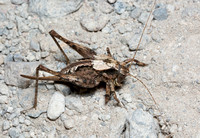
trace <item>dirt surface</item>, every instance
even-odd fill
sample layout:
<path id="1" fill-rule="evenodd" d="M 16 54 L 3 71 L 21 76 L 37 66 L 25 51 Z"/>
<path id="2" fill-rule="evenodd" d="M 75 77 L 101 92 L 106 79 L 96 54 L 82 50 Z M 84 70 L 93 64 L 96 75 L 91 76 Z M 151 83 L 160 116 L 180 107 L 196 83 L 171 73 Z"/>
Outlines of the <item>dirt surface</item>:
<path id="1" fill-rule="evenodd" d="M 146 29 L 143 41 L 147 41 L 146 44 L 142 45 L 135 58 L 148 64 L 146 67 L 131 67 L 131 73 L 141 79 L 150 90 L 162 114 L 162 116 L 170 125 L 172 136 L 179 138 L 200 137 L 200 50 L 200 0 L 184 0 L 180 1 L 170 0 L 169 1 L 159 0 L 156 5 L 163 5 L 167 8 L 168 19 L 160 20 L 151 19 Z M 59 60 L 63 60 L 60 52 L 47 32 L 53 29 L 70 40 L 80 43 L 93 49 L 99 54 L 106 54 L 106 47 L 109 47 L 115 58 L 120 61 L 132 57 L 134 53 L 128 45 L 130 40 L 136 35 L 140 35 L 141 31 L 144 26 L 138 19 L 134 19 L 129 16 L 130 12 L 126 11 L 121 14 L 116 14 L 114 10 L 105 14 L 106 18 L 96 15 L 102 20 L 96 31 L 91 31 L 87 29 L 88 25 L 86 21 L 92 12 L 97 13 L 105 12 L 108 7 L 102 6 L 100 2 L 86 0 L 78 10 L 68 15 L 56 18 L 40 17 L 36 14 L 31 15 L 31 20 L 43 26 L 43 29 L 36 33 L 30 30 L 26 32 L 20 33 L 18 37 L 21 41 L 21 48 L 17 52 L 25 57 L 22 61 L 28 62 L 39 61 L 46 66 L 52 69 L 59 70 L 62 66 Z M 29 131 L 29 137 L 41 136 L 42 137 L 63 137 L 59 134 L 65 134 L 70 137 L 88 137 L 112 137 L 112 135 L 108 135 L 112 125 L 116 125 L 110 121 L 116 120 L 120 123 L 123 112 L 130 112 L 115 106 L 114 99 L 106 106 L 103 104 L 105 89 L 100 88 L 89 94 L 81 95 L 72 94 L 67 97 L 77 100 L 80 100 L 83 104 L 83 109 L 79 112 L 75 112 L 67 108 L 64 113 L 66 115 L 54 121 L 48 119 L 46 113 L 35 119 L 25 118 L 31 120 L 34 131 Z M 141 104 L 150 111 L 151 107 L 154 112 L 155 105 L 143 85 L 137 81 L 128 78 L 122 88 L 117 90 L 119 92 L 118 96 L 122 98 L 127 94 L 133 95 L 131 103 L 127 104 L 128 108 L 135 111 Z M 138 2 L 127 0 L 122 1 L 122 2 L 139 7 L 144 11 L 150 12 L 152 1 Z M 72 61 L 81 57 L 66 45 L 62 43 L 63 47 Z M 40 45 L 40 50 L 34 53 L 30 48 L 29 43 L 33 39 L 39 41 Z M 15 5 L 8 3 L 0 6 L 5 14 L 9 9 L 16 9 L 19 5 Z M 6 60 L 9 54 L 1 53 L 4 60 L 1 64 L 1 76 L 4 75 Z M 41 86 L 40 91 L 50 90 L 47 100 L 55 90 L 54 86 L 49 85 L 45 87 Z M 69 117 L 70 127 L 67 130 L 62 121 Z M 104 115 L 107 119 L 105 124 L 96 120 Z M 9 135 L 7 130 L 2 130 L 0 136 L 5 137 Z M 28 56 L 31 52 L 37 55 L 32 59 Z M 6 106 L 14 107 L 12 102 L 8 101 Z M 17 100 L 17 96 L 11 92 L 9 97 L 11 100 L 13 95 Z M 2 42 L 9 38 L 2 36 L 1 41 Z M 36 56 L 41 52 L 46 56 Z M 131 30 L 123 32 L 123 27 L 127 30 Z M 45 98 L 43 93 L 42 99 L 39 103 Z M 13 87 L 18 90 L 18 85 Z M 3 110 L 4 106 L 2 103 L 1 107 Z M 101 100 L 96 101 L 95 97 Z M 18 103 L 17 108 L 21 107 Z M 99 26 L 103 28 L 98 30 Z M 8 87 L 12 89 L 13 85 Z M 31 89 L 35 85 L 32 84 Z M 48 131 L 44 126 L 48 127 Z M 16 52 L 11 51 L 12 54 Z"/>

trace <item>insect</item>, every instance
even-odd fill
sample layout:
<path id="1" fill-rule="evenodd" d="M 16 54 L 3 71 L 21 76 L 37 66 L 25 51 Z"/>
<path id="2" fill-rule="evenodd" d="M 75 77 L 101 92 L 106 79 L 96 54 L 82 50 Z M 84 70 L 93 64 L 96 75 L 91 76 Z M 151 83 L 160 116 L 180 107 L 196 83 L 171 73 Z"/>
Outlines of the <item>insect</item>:
<path id="1" fill-rule="evenodd" d="M 53 30 L 52 29 L 49 33 L 64 56 L 67 62 L 67 66 L 58 72 L 49 69 L 42 65 L 39 65 L 36 69 L 36 76 L 20 75 L 25 78 L 36 80 L 35 87 L 35 95 L 34 104 L 32 108 L 36 109 L 37 105 L 38 85 L 38 80 L 48 80 L 64 82 L 69 83 L 73 86 L 79 89 L 89 89 L 98 86 L 103 81 L 106 85 L 105 103 L 108 103 L 112 95 L 117 102 L 119 105 L 120 102 L 116 95 L 115 88 L 116 86 L 120 87 L 127 76 L 131 76 L 135 78 L 141 82 L 146 88 L 149 91 L 142 81 L 141 81 L 129 73 L 130 64 L 133 62 L 139 66 L 145 66 L 148 65 L 135 59 L 135 54 L 133 58 L 127 59 L 121 62 L 114 59 L 111 53 L 109 48 L 107 48 L 107 55 L 97 55 L 96 52 L 89 48 L 73 42 L 63 37 Z M 82 56 L 83 58 L 78 60 L 74 63 L 70 63 L 70 60 L 64 52 L 57 40 L 57 39 L 61 40 L 68 45 Z M 39 77 L 39 71 L 43 71 L 51 74 L 54 76 L 43 77 Z M 142 36 L 147 25 L 146 23 L 138 45 L 136 50 L 136 52 L 138 48 L 142 38 Z M 147 19 L 147 23 L 148 21 L 150 19 Z M 149 16 L 150 17 L 152 10 Z M 155 2 L 153 6 L 154 8 Z"/>

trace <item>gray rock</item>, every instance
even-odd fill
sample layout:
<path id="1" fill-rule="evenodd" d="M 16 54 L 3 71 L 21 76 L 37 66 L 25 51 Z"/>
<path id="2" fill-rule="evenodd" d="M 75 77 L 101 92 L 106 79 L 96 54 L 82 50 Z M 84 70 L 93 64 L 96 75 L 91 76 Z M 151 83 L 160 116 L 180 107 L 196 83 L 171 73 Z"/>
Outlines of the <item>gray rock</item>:
<path id="1" fill-rule="evenodd" d="M 117 1 L 114 5 L 114 9 L 117 14 L 123 14 L 121 13 L 125 12 L 127 5 L 123 2 Z"/>
<path id="2" fill-rule="evenodd" d="M 142 10 L 141 9 L 136 7 L 136 8 L 131 11 L 130 16 L 131 17 L 134 19 L 138 18 L 141 14 Z"/>
<path id="3" fill-rule="evenodd" d="M 5 21 L 6 20 L 6 16 L 5 13 L 2 12 L 2 11 L 0 11 L 0 21 Z M 11 2 L 10 1 L 6 0 L 5 1 Z M 3 0 L 4 1 L 4 0 Z"/>
<path id="4" fill-rule="evenodd" d="M 168 17 L 168 15 L 166 7 L 161 7 L 156 9 L 155 9 L 153 13 L 154 18 L 153 16 L 153 18 L 156 20 L 166 20 Z"/>
<path id="5" fill-rule="evenodd" d="M 67 0 L 69 1 L 61 0 L 58 1 L 54 0 L 29 0 L 29 11 L 35 13 L 40 16 L 51 17 L 61 17 L 69 14 L 78 10 L 82 5 L 83 0 Z M 53 4 L 53 8 L 52 6 Z"/>
<path id="6" fill-rule="evenodd" d="M 70 87 L 66 85 L 62 84 L 57 84 L 56 82 L 55 86 L 56 90 L 57 90 L 63 93 L 64 95 L 65 96 L 69 95 L 71 92 Z"/>
<path id="7" fill-rule="evenodd" d="M 61 93 L 57 92 L 55 92 L 52 97 L 49 103 L 48 109 L 47 111 L 47 115 L 49 119 L 54 120 L 58 118 L 65 110 L 65 98 Z"/>
<path id="8" fill-rule="evenodd" d="M 74 127 L 75 123 L 73 119 L 66 119 L 68 120 L 64 120 L 64 125 L 66 129 L 72 129 Z"/>
<path id="9" fill-rule="evenodd" d="M 8 102 L 8 97 L 4 95 L 2 96 L 0 96 L 0 104 L 4 104 Z"/>
<path id="10" fill-rule="evenodd" d="M 104 1 L 103 0 L 100 4 L 100 9 L 103 13 L 108 14 L 112 12 L 113 11 L 113 7 L 111 5 Z"/>
<path id="11" fill-rule="evenodd" d="M 0 44 L 0 52 L 4 50 L 3 49 L 6 47 L 2 44 Z M 1 32 L 1 27 L 0 29 L 0 34 Z M 1 33 L 0 35 L 1 37 Z"/>
<path id="12" fill-rule="evenodd" d="M 9 22 L 6 26 L 8 30 L 9 28 L 9 30 L 14 28 L 15 24 L 12 22 Z"/>
<path id="13" fill-rule="evenodd" d="M 18 138 L 19 137 L 19 133 L 20 133 L 18 129 L 13 127 L 14 128 L 10 128 L 8 132 L 10 137 L 13 138 Z"/>
<path id="14" fill-rule="evenodd" d="M 84 107 L 80 99 L 80 98 L 69 96 L 68 95 L 65 99 L 65 104 L 68 109 L 73 110 L 74 110 L 80 113 L 84 111 L 84 108 L 82 107 Z"/>
<path id="15" fill-rule="evenodd" d="M 20 62 L 24 60 L 24 57 L 20 54 L 17 53 L 13 55 L 13 60 L 16 62 Z"/>
<path id="16" fill-rule="evenodd" d="M 4 83 L 0 83 L 0 89 L 1 87 L 0 92 L 2 95 L 9 95 L 9 90 L 8 86 Z"/>
<path id="17" fill-rule="evenodd" d="M 106 25 L 109 21 L 108 17 L 105 15 L 98 13 L 91 13 L 87 15 L 83 17 L 83 18 L 80 22 L 82 27 L 86 30 L 92 32 L 94 32 L 102 30 Z"/>
<path id="18" fill-rule="evenodd" d="M 0 28 L 0 35 L 1 37 L 4 33 L 2 32 L 4 32 L 4 28 Z M 1 43 L 1 45 L 2 45 L 2 44 Z"/>
<path id="19" fill-rule="evenodd" d="M 1 53 L 0 55 L 0 64 L 1 66 L 4 62 L 4 57 Z"/>
<path id="20" fill-rule="evenodd" d="M 25 120 L 26 119 L 22 116 L 19 116 L 19 123 L 22 123 L 23 124 Z"/>
<path id="21" fill-rule="evenodd" d="M 16 5 L 20 5 L 24 3 L 26 1 L 24 0 L 11 0 L 11 3 Z"/>
<path id="22" fill-rule="evenodd" d="M 108 2 L 108 3 L 112 4 L 116 2 L 116 0 L 107 0 Z"/>
<path id="23" fill-rule="evenodd" d="M 34 81 L 32 81 L 28 79 L 26 79 L 20 76 L 20 74 L 24 74 L 31 75 L 35 74 L 35 71 L 36 67 L 41 63 L 37 62 L 7 62 L 5 68 L 5 73 L 4 75 L 6 84 L 11 85 L 17 86 L 22 88 L 26 88 Z"/>
<path id="24" fill-rule="evenodd" d="M 138 21 L 142 23 L 143 24 L 145 24 L 147 21 L 149 14 L 148 12 L 142 12 L 139 18 L 138 17 Z"/>
<path id="25" fill-rule="evenodd" d="M 137 109 L 131 114 L 133 115 L 129 115 L 127 118 L 124 128 L 126 128 L 125 131 L 124 130 L 122 134 L 121 132 L 121 136 L 128 137 L 146 137 L 157 138 L 157 136 L 159 132 L 158 124 L 154 119 L 152 115 L 151 115 L 147 112 L 145 112 L 141 109 Z"/>
<path id="26" fill-rule="evenodd" d="M 24 122 L 24 124 L 28 126 L 31 125 L 32 122 L 31 121 L 26 119 Z"/>
<path id="27" fill-rule="evenodd" d="M 34 40 L 31 40 L 30 43 L 30 49 L 36 51 L 37 53 L 40 49 L 40 47 L 39 43 Z"/>
<path id="28" fill-rule="evenodd" d="M 3 131 L 8 130 L 10 127 L 10 122 L 6 120 L 5 122 L 4 120 L 2 127 Z"/>
<path id="29" fill-rule="evenodd" d="M 128 45 L 130 50 L 135 50 L 136 49 L 139 42 L 139 41 L 141 34 L 134 34 L 132 38 L 131 36 L 131 39 L 127 40 L 128 41 Z M 142 49 L 150 42 L 151 38 L 149 36 L 145 35 L 143 35 L 143 38 L 140 45 L 140 49 Z"/>
<path id="30" fill-rule="evenodd" d="M 12 125 L 15 127 L 19 125 L 19 119 L 18 118 L 14 118 L 12 122 Z"/>
<path id="31" fill-rule="evenodd" d="M 121 98 L 127 102 L 127 103 L 131 103 L 132 102 L 132 98 L 131 94 L 126 93 L 128 94 L 123 94 L 123 98 Z"/>

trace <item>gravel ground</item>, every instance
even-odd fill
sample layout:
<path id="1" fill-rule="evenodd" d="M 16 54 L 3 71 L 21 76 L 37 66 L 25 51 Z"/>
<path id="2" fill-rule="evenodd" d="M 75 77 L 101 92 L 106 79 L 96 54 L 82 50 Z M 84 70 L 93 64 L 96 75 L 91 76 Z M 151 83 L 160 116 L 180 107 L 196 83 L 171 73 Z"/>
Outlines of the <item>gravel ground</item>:
<path id="1" fill-rule="evenodd" d="M 88 93 L 78 94 L 72 92 L 68 86 L 61 84 L 56 84 L 52 82 L 40 81 L 37 110 L 31 110 L 24 114 L 19 111 L 30 108 L 33 104 L 34 94 L 34 82 L 23 78 L 18 75 L 23 74 L 34 75 L 36 67 L 40 64 L 57 71 L 60 70 L 66 66 L 64 58 L 54 42 L 48 33 L 52 29 L 56 31 L 63 36 L 75 42 L 86 46 L 94 50 L 99 54 L 106 54 L 106 47 L 109 47 L 115 59 L 122 61 L 133 56 L 136 47 L 143 28 L 152 6 L 153 1 L 124 0 L 70 0 L 66 1 L 62 0 L 57 1 L 55 0 L 0 0 L 0 116 L 1 114 L 0 123 L 1 128 L 0 137 L 24 138 L 27 137 L 45 137 L 72 138 L 88 137 L 92 138 L 105 137 L 149 137 L 151 138 L 173 136 L 178 137 L 200 137 L 200 67 L 198 63 L 200 63 L 200 0 L 184 0 L 180 1 L 172 0 L 167 1 L 161 0 L 157 1 L 153 14 L 147 27 L 139 50 L 135 58 L 148 64 L 146 67 L 131 66 L 131 73 L 141 79 L 150 90 L 157 103 L 154 103 L 144 86 L 128 76 L 122 88 L 116 90 L 117 95 L 126 108 L 117 106 L 113 98 L 106 106 L 104 102 L 105 87 L 100 87 Z M 63 43 L 60 42 L 65 51 L 72 62 L 82 57 Z M 39 75 L 50 76 L 46 72 Z"/>

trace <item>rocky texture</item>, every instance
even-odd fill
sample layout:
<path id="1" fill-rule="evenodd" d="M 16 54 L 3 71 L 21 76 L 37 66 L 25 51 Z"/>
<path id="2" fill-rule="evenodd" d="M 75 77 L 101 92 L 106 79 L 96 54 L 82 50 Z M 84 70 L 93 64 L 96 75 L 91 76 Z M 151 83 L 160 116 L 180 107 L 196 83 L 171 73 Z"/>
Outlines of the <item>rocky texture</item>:
<path id="1" fill-rule="evenodd" d="M 85 16 L 84 16 L 80 23 L 81 23 L 82 27 L 88 31 L 92 32 L 96 32 L 101 30 L 105 27 L 109 20 L 107 16 L 102 14 L 96 13 L 91 13 L 89 14 Z"/>
<path id="2" fill-rule="evenodd" d="M 61 17 L 65 15 L 67 15 L 76 11 L 81 7 L 83 0 L 75 0 L 77 1 L 71 0 L 66 1 L 64 0 L 57 1 L 53 0 L 48 1 L 46 0 L 30 0 L 29 3 L 29 10 L 34 13 L 35 13 L 40 16 L 49 17 Z M 52 6 L 53 4 L 53 8 Z"/>
<path id="3" fill-rule="evenodd" d="M 5 73 L 5 80 L 6 84 L 16 86 L 23 88 L 27 88 L 33 81 L 31 81 L 28 79 L 26 79 L 20 76 L 20 74 L 30 75 L 31 76 L 35 74 L 36 67 L 39 65 L 39 62 L 27 63 L 29 62 L 7 62 L 5 68 L 6 68 Z"/>
<path id="4" fill-rule="evenodd" d="M 56 71 L 60 70 L 66 66 L 66 62 L 48 32 L 53 29 L 68 39 L 88 47 L 94 50 L 99 54 L 106 54 L 106 47 L 109 47 L 114 58 L 120 61 L 133 57 L 134 51 L 136 47 L 151 7 L 154 2 L 144 1 L 120 0 L 77 0 L 59 1 L 53 0 L 47 1 L 35 0 L 37 1 L 15 0 L 0 0 L 0 117 L 0 137 L 58 137 L 62 138 L 71 137 L 88 137 L 92 138 L 99 137 L 133 137 L 137 136 L 152 137 L 166 137 L 171 133 L 175 137 L 199 137 L 199 114 L 200 110 L 199 105 L 199 62 L 199 46 L 200 34 L 199 30 L 200 4 L 198 0 L 168 1 L 157 1 L 156 7 L 151 17 L 146 29 L 140 46 L 135 58 L 149 65 L 145 67 L 141 67 L 136 65 L 131 65 L 130 72 L 144 83 L 151 92 L 159 106 L 159 113 L 148 93 L 145 88 L 140 82 L 128 77 L 121 88 L 116 89 L 117 95 L 123 105 L 122 107 L 116 106 L 116 101 L 112 98 L 106 106 L 105 103 L 105 92 L 104 85 L 93 90 L 82 93 L 78 93 L 64 84 L 58 84 L 51 81 L 39 81 L 37 104 L 37 109 L 28 110 L 24 115 L 20 111 L 31 108 L 34 104 L 35 90 L 35 85 L 26 79 L 21 82 L 19 74 L 36 75 L 31 62 L 24 65 L 24 62 L 38 61 L 47 67 Z M 55 91 L 65 94 L 65 111 L 62 113 L 53 109 L 57 115 L 55 121 L 48 118 L 47 111 L 52 97 Z M 83 58 L 61 41 L 59 41 L 60 45 L 64 50 L 72 63 L 77 59 Z M 49 76 L 50 74 L 41 71 L 40 76 Z M 19 72 L 23 70 L 27 70 L 27 72 Z"/>

